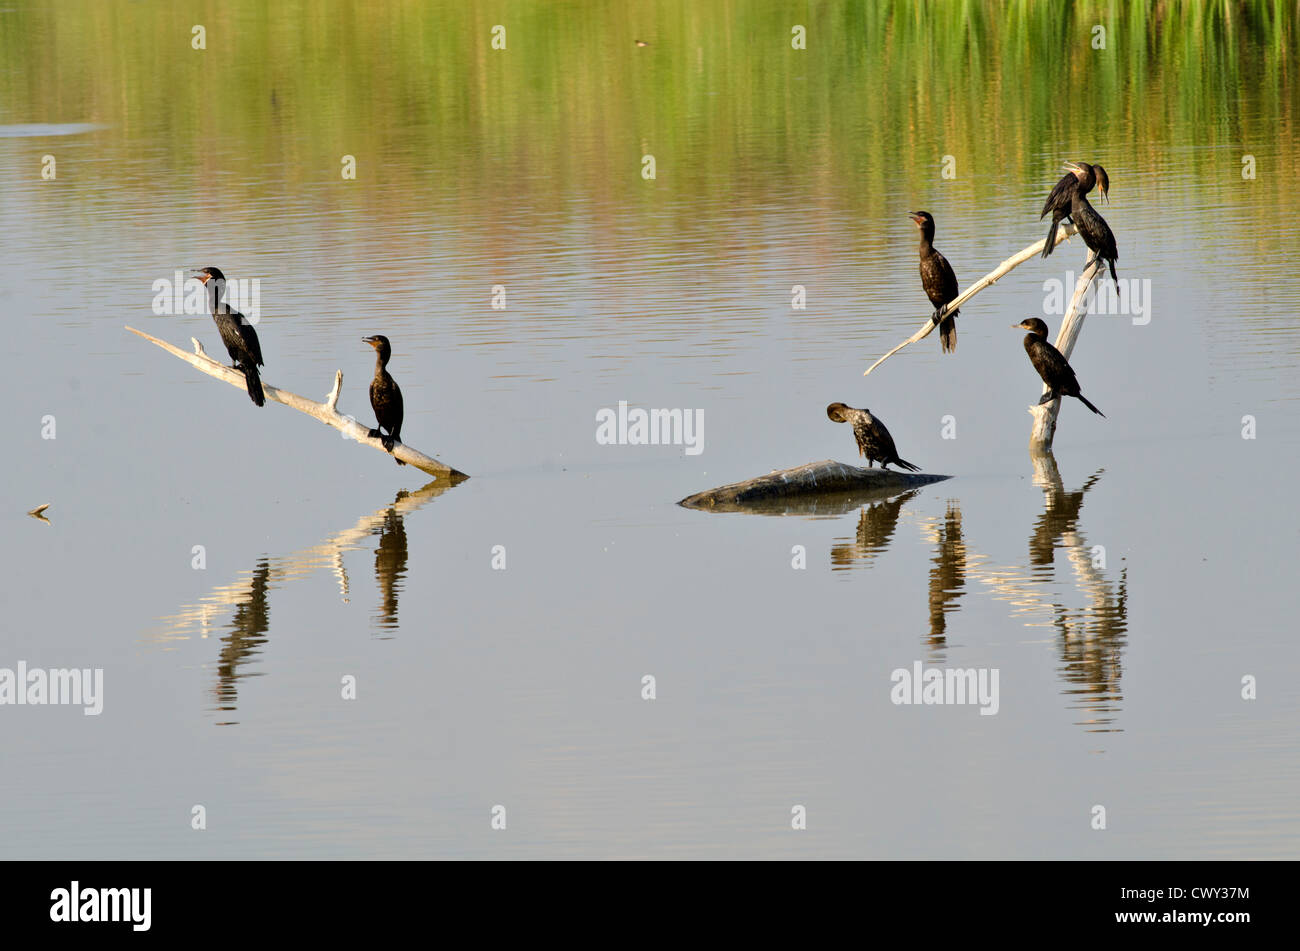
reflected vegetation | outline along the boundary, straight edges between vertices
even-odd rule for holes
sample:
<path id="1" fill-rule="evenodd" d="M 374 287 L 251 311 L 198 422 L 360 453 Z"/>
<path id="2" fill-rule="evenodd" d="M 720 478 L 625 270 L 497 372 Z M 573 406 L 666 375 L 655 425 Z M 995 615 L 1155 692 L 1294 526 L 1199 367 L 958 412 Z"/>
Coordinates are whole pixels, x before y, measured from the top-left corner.
<path id="1" fill-rule="evenodd" d="M 166 648 L 197 636 L 202 639 L 218 633 L 222 646 L 217 660 L 216 711 L 235 711 L 238 680 L 255 674 L 247 669 L 261 653 L 269 634 L 268 592 L 326 569 L 334 576 L 342 602 L 351 601 L 351 584 L 344 555 L 368 548 L 368 539 L 379 538 L 374 553 L 374 575 L 380 598 L 372 617 L 376 634 L 387 640 L 398 630 L 398 601 L 407 571 L 408 552 L 405 518 L 462 480 L 435 479 L 414 492 L 400 491 L 390 506 L 359 519 L 356 524 L 313 546 L 282 556 L 264 556 L 251 572 L 245 572 L 233 583 L 218 586 L 194 603 L 160 619 L 164 625 L 146 635 L 146 642 Z"/>

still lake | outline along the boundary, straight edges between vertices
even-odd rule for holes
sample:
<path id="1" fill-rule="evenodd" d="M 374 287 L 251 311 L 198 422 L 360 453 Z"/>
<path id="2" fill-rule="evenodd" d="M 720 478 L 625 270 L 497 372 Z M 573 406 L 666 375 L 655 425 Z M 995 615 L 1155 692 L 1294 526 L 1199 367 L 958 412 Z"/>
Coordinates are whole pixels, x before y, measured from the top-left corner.
<path id="1" fill-rule="evenodd" d="M 891 4 L 539 4 L 229 2 L 198 14 L 159 2 L 18 2 L 0 12 L 0 306 L 6 329 L 2 667 L 103 668 L 103 713 L 67 706 L 0 706 L 0 854 L 7 858 L 470 857 L 1295 858 L 1300 852 L 1294 465 L 1300 450 L 1300 220 L 1295 10 L 1269 4 L 1192 4 L 1148 16 L 1142 4 Z M 1050 469 L 1026 449 L 1039 384 L 1011 325 L 1034 315 L 1059 328 L 1057 297 L 1086 261 L 1079 238 L 1018 268 L 962 308 L 955 356 L 929 336 L 863 378 L 863 370 L 928 317 L 909 210 L 926 209 L 963 287 L 1046 234 L 1037 212 L 1067 159 L 1105 165 L 1120 273 L 1147 312 L 1090 316 L 1070 360 L 1105 420 L 1066 400 Z M 154 313 L 155 282 L 205 264 L 258 283 L 265 382 L 320 400 L 343 370 L 342 410 L 369 424 L 370 333 L 389 336 L 406 405 L 405 441 L 472 475 L 450 489 L 278 404 L 264 407 L 123 330 L 126 325 L 225 358 L 209 316 Z M 675 503 L 699 490 L 819 459 L 857 460 L 850 430 L 825 418 L 831 401 L 869 408 L 888 423 L 904 459 L 954 478 L 895 496 L 774 515 L 697 513 Z M 917 665 L 998 671 L 998 709 L 891 703 L 891 672 Z M 596 415 L 620 404 L 702 411 L 702 448 L 598 444 Z M 48 501 L 47 525 L 23 513 Z"/>

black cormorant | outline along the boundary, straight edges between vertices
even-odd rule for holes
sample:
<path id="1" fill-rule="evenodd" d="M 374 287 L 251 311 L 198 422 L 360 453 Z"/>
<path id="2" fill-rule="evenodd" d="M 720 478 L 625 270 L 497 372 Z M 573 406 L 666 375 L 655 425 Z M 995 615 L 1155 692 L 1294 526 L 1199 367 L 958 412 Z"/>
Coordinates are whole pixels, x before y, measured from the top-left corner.
<path id="1" fill-rule="evenodd" d="M 1095 164 L 1077 163 L 1081 167 L 1086 167 L 1092 173 L 1084 179 L 1070 171 L 1058 181 L 1047 198 L 1040 214 L 1040 220 L 1050 212 L 1052 216 L 1052 221 L 1041 257 L 1048 257 L 1054 251 L 1057 228 L 1062 220 L 1070 217 L 1074 192 L 1079 191 L 1085 194 L 1096 185 L 1105 201 L 1107 199 L 1109 184 L 1108 175 L 1102 166 Z"/>
<path id="2" fill-rule="evenodd" d="M 1078 232 L 1095 256 L 1086 266 L 1090 266 L 1098 259 L 1109 264 L 1112 279 L 1117 283 L 1115 265 L 1118 255 L 1114 234 L 1105 221 L 1089 203 L 1081 184 L 1072 196 L 1070 216 Z M 1066 167 L 1082 182 L 1096 177 L 1091 167 L 1081 163 L 1066 163 Z"/>
<path id="3" fill-rule="evenodd" d="M 222 298 L 227 279 L 219 268 L 207 267 L 197 271 L 197 279 L 205 286 L 210 309 L 222 340 L 233 362 L 233 368 L 241 370 L 245 375 L 247 392 L 254 403 L 259 407 L 264 405 L 265 399 L 257 368 L 264 365 L 259 341 L 253 326 L 244 315 L 230 308 Z"/>
<path id="4" fill-rule="evenodd" d="M 1062 396 L 1074 396 L 1096 414 L 1106 416 L 1083 396 L 1074 372 L 1064 356 L 1047 339 L 1048 327 L 1040 318 L 1028 318 L 1019 324 L 1011 326 L 1016 329 L 1024 329 L 1029 331 L 1024 340 L 1024 346 L 1031 362 L 1044 382 L 1050 389 L 1040 400 L 1040 404 L 1049 402 Z"/>
<path id="5" fill-rule="evenodd" d="M 910 471 L 919 471 L 919 467 L 899 458 L 893 439 L 884 424 L 866 409 L 851 408 L 837 401 L 827 406 L 827 417 L 838 423 L 851 422 L 860 455 L 868 459 L 869 468 L 873 466 L 875 460 L 880 460 L 884 469 L 890 462 Z"/>
<path id="6" fill-rule="evenodd" d="M 935 233 L 934 218 L 926 211 L 908 213 L 910 217 L 921 231 L 920 253 L 920 271 L 923 287 L 936 310 L 932 318 L 939 325 L 942 352 L 954 352 L 956 342 L 955 319 L 960 310 L 953 311 L 945 316 L 941 323 L 938 318 L 939 309 L 959 296 L 958 284 L 953 270 L 946 258 L 934 248 L 932 243 Z"/>
<path id="7" fill-rule="evenodd" d="M 390 342 L 384 335 L 374 335 L 362 339 L 376 350 L 377 354 L 375 373 L 369 388 L 370 400 L 379 428 L 368 431 L 371 438 L 380 438 L 386 450 L 391 454 L 396 443 L 401 442 L 400 432 L 403 420 L 403 402 L 400 389 L 385 367 L 391 356 Z M 380 428 L 387 430 L 388 435 L 382 435 Z M 406 465 L 400 460 L 395 460 L 400 465 Z"/>

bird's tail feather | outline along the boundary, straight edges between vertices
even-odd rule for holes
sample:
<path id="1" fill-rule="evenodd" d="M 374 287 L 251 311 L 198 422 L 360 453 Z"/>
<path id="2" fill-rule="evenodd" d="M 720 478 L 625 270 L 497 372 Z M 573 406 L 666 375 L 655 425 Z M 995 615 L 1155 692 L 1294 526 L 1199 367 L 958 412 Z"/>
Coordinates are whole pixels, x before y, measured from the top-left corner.
<path id="1" fill-rule="evenodd" d="M 1103 413 L 1085 397 L 1081 394 L 1077 394 L 1079 400 L 1092 411 L 1096 414 L 1106 418 L 1104 413 Z"/>
<path id="2" fill-rule="evenodd" d="M 246 385 L 247 391 L 254 404 L 260 407 L 264 405 L 265 401 L 264 393 L 258 372 L 255 366 L 244 366 L 243 369 L 246 379 Z"/>
<path id="3" fill-rule="evenodd" d="M 1055 245 L 1055 240 L 1058 224 L 1058 219 L 1053 217 L 1047 236 L 1041 257 L 1045 258 L 1053 252 Z"/>
<path id="4" fill-rule="evenodd" d="M 959 313 L 959 311 L 954 311 L 943 319 L 940 324 L 941 345 L 943 353 L 955 352 L 956 344 L 956 339 L 955 318 Z"/>
<path id="5" fill-rule="evenodd" d="M 902 468 L 903 468 L 913 472 L 920 471 L 920 467 L 901 459 L 895 459 L 893 463 Z"/>

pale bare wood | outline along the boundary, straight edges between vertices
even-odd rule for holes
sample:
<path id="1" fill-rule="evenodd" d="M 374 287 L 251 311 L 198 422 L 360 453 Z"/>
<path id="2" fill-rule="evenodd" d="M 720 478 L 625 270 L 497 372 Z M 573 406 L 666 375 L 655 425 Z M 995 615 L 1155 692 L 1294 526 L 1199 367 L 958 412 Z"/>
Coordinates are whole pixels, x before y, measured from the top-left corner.
<path id="1" fill-rule="evenodd" d="M 966 288 L 956 299 L 939 310 L 940 321 L 949 313 L 960 308 L 980 291 L 994 284 L 1007 273 L 1024 262 L 1041 254 L 1046 243 L 1046 238 L 1026 248 L 1004 261 L 994 270 Z M 928 336 L 939 325 L 931 318 L 926 318 L 925 324 L 909 338 L 883 355 L 864 372 L 864 376 L 868 375 L 887 359 L 907 346 Z M 1057 228 L 1055 245 L 1078 232 L 1072 223 L 1063 223 Z"/>
<path id="2" fill-rule="evenodd" d="M 1058 333 L 1055 346 L 1068 361 L 1087 314 L 1083 302 L 1089 286 L 1102 271 L 1103 263 L 1098 259 L 1088 266 L 1080 276 Z M 1049 402 L 1032 405 L 1027 409 L 1034 418 L 1029 445 L 1032 452 L 1040 452 L 1052 448 L 1061 401 L 1060 397 Z M 1041 395 L 1047 395 L 1051 390 L 1044 382 Z"/>
<path id="3" fill-rule="evenodd" d="M 343 375 L 340 369 L 336 374 L 332 390 L 324 402 L 320 403 L 268 384 L 263 379 L 263 390 L 267 400 L 278 402 L 308 415 L 344 433 L 349 439 L 387 453 L 380 439 L 370 437 L 368 428 L 354 418 L 340 414 L 337 409 Z M 205 374 L 226 382 L 242 390 L 246 390 L 246 380 L 242 372 L 222 364 L 207 355 L 201 343 L 195 338 L 191 338 L 195 353 L 188 353 L 162 340 L 128 326 L 127 330 L 151 342 L 195 367 Z M 469 478 L 465 474 L 399 441 L 395 446 L 392 456 L 430 475 L 460 479 Z"/>

